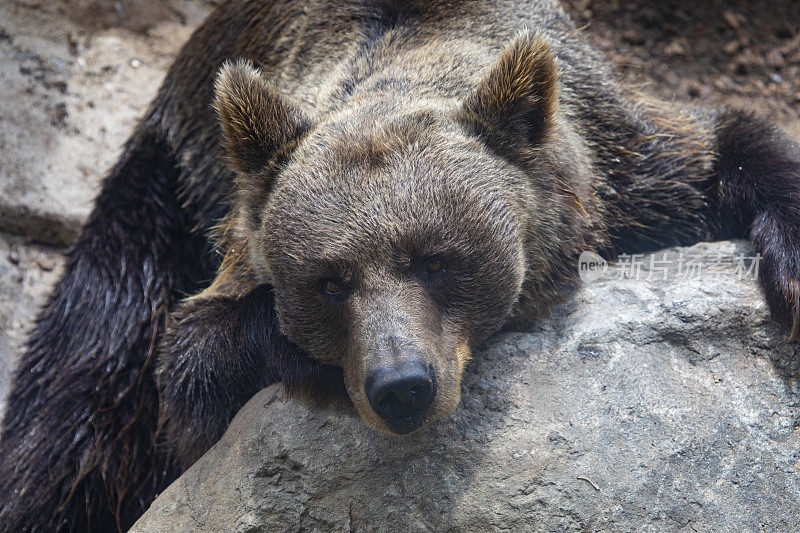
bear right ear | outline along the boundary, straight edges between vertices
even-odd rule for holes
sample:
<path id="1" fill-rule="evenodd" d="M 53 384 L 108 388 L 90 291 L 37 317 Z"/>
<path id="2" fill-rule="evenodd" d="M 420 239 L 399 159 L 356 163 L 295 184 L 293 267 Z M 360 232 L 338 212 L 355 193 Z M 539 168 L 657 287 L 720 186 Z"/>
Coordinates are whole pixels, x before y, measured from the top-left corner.
<path id="1" fill-rule="evenodd" d="M 503 51 L 491 70 L 474 91 L 462 104 L 458 113 L 458 120 L 470 130 L 481 137 L 491 145 L 502 152 L 513 146 L 535 146 L 542 142 L 552 130 L 558 106 L 558 69 L 552 48 L 544 38 L 536 34 L 523 32 Z"/>
<path id="2" fill-rule="evenodd" d="M 234 62 L 226 62 L 218 74 L 215 85 L 215 107 L 218 113 L 223 135 L 223 145 L 232 168 L 246 174 L 260 170 L 287 156 L 312 124 L 296 106 L 280 97 L 275 87 L 265 79 L 261 72 L 248 61 L 240 59 Z"/>

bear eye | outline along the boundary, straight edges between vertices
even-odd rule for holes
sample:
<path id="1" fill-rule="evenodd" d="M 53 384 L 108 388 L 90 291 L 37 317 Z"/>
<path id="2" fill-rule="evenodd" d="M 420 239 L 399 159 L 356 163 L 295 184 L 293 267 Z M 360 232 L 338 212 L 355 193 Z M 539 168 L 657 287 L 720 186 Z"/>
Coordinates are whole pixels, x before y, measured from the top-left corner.
<path id="1" fill-rule="evenodd" d="M 338 295 L 341 291 L 341 286 L 333 280 L 328 280 L 323 283 L 323 289 L 327 294 L 332 295 Z"/>
<path id="2" fill-rule="evenodd" d="M 324 295 L 331 298 L 340 299 L 346 297 L 346 289 L 340 280 L 333 278 L 326 278 L 319 281 L 320 290 Z"/>
<path id="3" fill-rule="evenodd" d="M 441 260 L 437 258 L 432 258 L 427 260 L 426 265 L 426 273 L 432 274 L 440 272 L 443 268 L 443 264 Z"/>

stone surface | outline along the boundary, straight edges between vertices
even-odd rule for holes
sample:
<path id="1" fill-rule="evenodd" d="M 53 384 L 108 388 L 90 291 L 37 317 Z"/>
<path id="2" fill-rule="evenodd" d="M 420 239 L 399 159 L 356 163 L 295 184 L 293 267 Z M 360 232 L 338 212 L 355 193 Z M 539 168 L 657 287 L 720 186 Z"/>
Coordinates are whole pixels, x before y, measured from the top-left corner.
<path id="1" fill-rule="evenodd" d="M 137 33 L 118 28 L 99 29 L 90 12 L 77 11 L 88 0 L 59 0 L 35 3 L 7 0 L 0 3 L 0 83 L 3 91 L 0 106 L 0 231 L 28 236 L 42 242 L 63 246 L 72 241 L 89 212 L 100 181 L 117 157 L 122 145 L 155 93 L 175 54 L 211 7 L 202 0 L 159 2 L 139 0 L 134 27 L 147 32 Z M 147 10 L 165 10 L 165 4 L 174 16 L 157 20 L 147 18 Z M 72 15 L 77 23 L 64 16 Z"/>
<path id="2" fill-rule="evenodd" d="M 0 419 L 2 418 L 5 408 L 11 370 L 15 367 L 21 345 L 24 341 L 26 333 L 31 326 L 40 306 L 44 303 L 48 293 L 63 269 L 63 257 L 61 253 L 38 246 L 26 245 L 21 238 L 11 238 L 0 235 Z"/>
<path id="3" fill-rule="evenodd" d="M 279 386 L 260 392 L 238 415 L 222 440 L 157 499 L 132 531 L 424 531 L 576 530 L 639 531 L 788 531 L 800 529 L 800 456 L 798 347 L 787 342 L 787 332 L 771 322 L 754 280 L 739 280 L 735 270 L 736 258 L 750 254 L 746 245 L 717 242 L 635 259 L 643 267 L 639 276 L 613 280 L 618 273 L 635 272 L 621 261 L 601 279 L 585 284 L 534 331 L 498 334 L 476 353 L 464 382 L 462 403 L 451 417 L 408 437 L 378 435 L 351 413 L 309 409 L 294 401 L 283 402 Z"/>

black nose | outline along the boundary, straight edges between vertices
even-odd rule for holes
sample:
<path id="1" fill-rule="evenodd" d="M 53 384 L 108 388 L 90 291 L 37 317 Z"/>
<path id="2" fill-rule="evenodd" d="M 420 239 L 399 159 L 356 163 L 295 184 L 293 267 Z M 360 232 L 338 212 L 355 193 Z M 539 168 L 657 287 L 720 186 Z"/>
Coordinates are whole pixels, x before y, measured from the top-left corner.
<path id="1" fill-rule="evenodd" d="M 373 409 L 388 425 L 393 432 L 400 434 L 409 433 L 422 424 L 424 415 L 434 398 L 436 385 L 433 369 L 421 360 L 402 361 L 396 365 L 380 368 L 370 373 L 365 382 L 366 395 Z"/>

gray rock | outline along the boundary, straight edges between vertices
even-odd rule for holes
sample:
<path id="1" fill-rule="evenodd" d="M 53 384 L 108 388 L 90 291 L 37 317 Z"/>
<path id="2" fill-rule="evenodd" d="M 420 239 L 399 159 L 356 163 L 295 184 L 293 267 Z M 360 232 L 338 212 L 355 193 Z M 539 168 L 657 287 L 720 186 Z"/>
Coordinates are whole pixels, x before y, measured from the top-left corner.
<path id="1" fill-rule="evenodd" d="M 30 327 L 39 309 L 63 268 L 63 257 L 60 253 L 37 246 L 25 245 L 21 239 L 7 237 L 0 235 L 0 420 L 4 414 L 11 371 L 16 365 L 21 346 Z"/>
<path id="2" fill-rule="evenodd" d="M 62 246 L 71 243 L 90 210 L 101 179 L 116 160 L 123 144 L 154 95 L 166 71 L 180 47 L 209 10 L 206 1 L 192 0 L 175 7 L 186 23 L 164 22 L 143 35 L 118 29 L 92 30 L 71 21 L 60 12 L 63 2 L 45 2 L 32 6 L 17 1 L 0 1 L 0 85 L 3 89 L 0 108 L 0 231 L 27 236 L 42 242 Z"/>
<path id="3" fill-rule="evenodd" d="M 800 445 L 797 347 L 787 342 L 787 332 L 771 322 L 754 280 L 737 280 L 734 256 L 751 253 L 743 244 L 717 243 L 670 251 L 665 258 L 662 253 L 642 258 L 639 279 L 611 279 L 626 271 L 621 262 L 601 279 L 587 284 L 563 303 L 535 331 L 498 334 L 477 352 L 463 383 L 462 403 L 451 417 L 408 437 L 389 437 L 370 430 L 352 413 L 308 408 L 293 400 L 283 401 L 279 385 L 263 390 L 242 409 L 221 441 L 161 495 L 133 528 L 133 532 L 214 531 L 380 530 L 414 531 L 585 530 L 787 531 L 800 529 Z M 703 271 L 686 276 L 687 258 Z"/>

